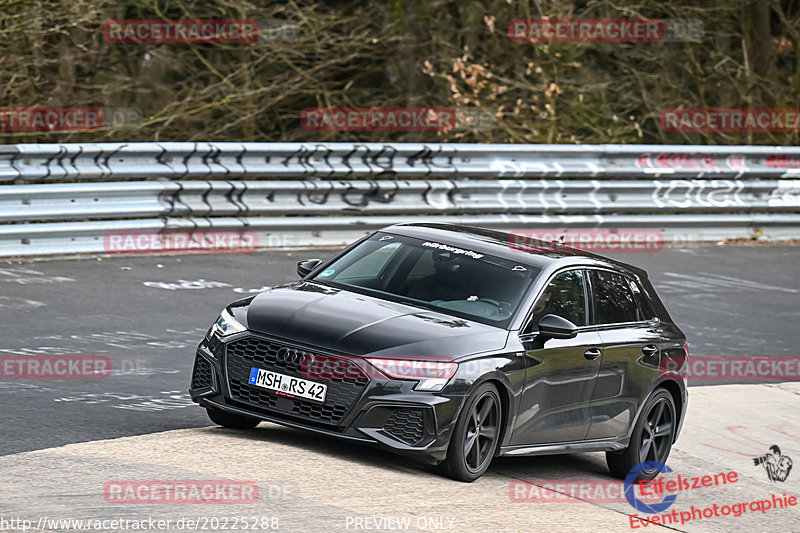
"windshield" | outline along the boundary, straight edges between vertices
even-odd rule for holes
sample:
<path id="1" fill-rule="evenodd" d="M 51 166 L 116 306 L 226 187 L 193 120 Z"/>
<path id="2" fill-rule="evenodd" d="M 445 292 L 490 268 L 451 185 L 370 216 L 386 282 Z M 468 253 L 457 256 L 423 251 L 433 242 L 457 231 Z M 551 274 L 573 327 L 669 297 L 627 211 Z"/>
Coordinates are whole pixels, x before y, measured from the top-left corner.
<path id="1" fill-rule="evenodd" d="M 392 301 L 405 303 L 459 317 L 505 328 L 515 313 L 522 298 L 540 271 L 534 267 L 443 243 L 381 233 L 377 233 L 344 255 L 314 277 L 315 281 Z"/>

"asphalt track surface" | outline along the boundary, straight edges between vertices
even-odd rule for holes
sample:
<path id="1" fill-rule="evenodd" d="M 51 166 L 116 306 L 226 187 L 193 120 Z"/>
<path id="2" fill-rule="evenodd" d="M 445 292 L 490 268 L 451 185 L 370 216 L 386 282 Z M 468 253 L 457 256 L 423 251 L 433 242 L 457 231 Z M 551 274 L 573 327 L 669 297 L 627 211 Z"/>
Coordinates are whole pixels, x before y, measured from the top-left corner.
<path id="1" fill-rule="evenodd" d="M 0 355 L 105 355 L 111 359 L 112 375 L 104 379 L 53 380 L 0 379 L 0 427 L 7 428 L 0 442 L 0 455 L 86 441 L 208 425 L 205 413 L 189 401 L 187 393 L 195 347 L 225 304 L 261 289 L 296 279 L 296 261 L 310 257 L 329 257 L 335 250 L 297 250 L 238 254 L 203 254 L 160 256 L 91 256 L 40 260 L 0 261 Z M 681 248 L 666 248 L 659 252 L 616 254 L 621 260 L 645 267 L 672 316 L 687 335 L 692 355 L 739 356 L 800 356 L 800 246 L 760 245 L 706 245 Z"/>
<path id="2" fill-rule="evenodd" d="M 34 508 L 69 508 L 75 498 L 87 500 L 82 485 L 102 479 L 254 479 L 265 465 L 240 466 L 261 453 L 285 468 L 277 474 L 270 469 L 267 496 L 262 483 L 262 499 L 285 511 L 282 531 L 348 531 L 346 515 L 404 514 L 431 518 L 447 514 L 427 500 L 464 506 L 464 497 L 474 502 L 471 510 L 453 514 L 460 525 L 449 531 L 487 530 L 493 522 L 480 520 L 509 504 L 509 481 L 531 477 L 607 479 L 601 454 L 497 460 L 484 480 L 471 485 L 457 484 L 431 474 L 428 468 L 390 454 L 267 424 L 243 435 L 211 428 L 203 410 L 189 402 L 187 390 L 196 345 L 221 308 L 232 300 L 296 278 L 295 262 L 308 257 L 327 257 L 333 250 L 252 253 L 155 256 L 94 256 L 0 261 L 0 356 L 33 355 L 101 355 L 111 358 L 112 375 L 104 379 L 0 379 L 0 494 L 0 515 L 31 513 Z M 646 268 L 668 309 L 688 337 L 692 355 L 739 356 L 798 356 L 800 349 L 799 246 L 733 244 L 668 248 L 656 253 L 616 254 L 620 259 Z M 737 468 L 747 469 L 748 481 L 736 487 L 742 501 L 780 489 L 764 484 L 762 472 L 752 466 L 752 458 L 776 443 L 800 457 L 797 410 L 800 387 L 787 385 L 693 387 L 688 423 L 673 456 L 686 473 L 711 474 Z M 592 505 L 581 503 L 546 515 L 556 522 L 510 522 L 496 522 L 496 531 L 573 531 L 630 530 L 626 515 L 633 509 L 626 504 Z M 675 527 L 682 531 L 800 531 L 797 508 L 771 515 L 732 518 L 715 526 Z M 781 491 L 800 495 L 800 472 L 794 472 Z M 493 488 L 482 509 L 483 493 L 474 487 Z M 540 513 L 523 504 L 521 517 Z M 83 507 L 86 514 L 98 504 L 92 499 Z M 715 500 L 684 500 L 699 505 Z M 220 453 L 220 461 L 207 460 Z M 423 530 L 446 530 L 429 526 Z"/>

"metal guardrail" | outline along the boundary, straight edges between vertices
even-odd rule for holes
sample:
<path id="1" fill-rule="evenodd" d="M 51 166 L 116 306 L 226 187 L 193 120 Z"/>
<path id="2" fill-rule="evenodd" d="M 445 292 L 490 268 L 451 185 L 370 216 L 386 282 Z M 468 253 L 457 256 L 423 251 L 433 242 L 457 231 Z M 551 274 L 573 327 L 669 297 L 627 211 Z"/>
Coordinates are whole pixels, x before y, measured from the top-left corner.
<path id="1" fill-rule="evenodd" d="M 678 242 L 759 236 L 773 239 L 800 238 L 800 147 L 597 145 L 523 145 L 330 143 L 326 144 L 264 143 L 136 143 L 128 144 L 73 144 L 0 146 L 0 256 L 108 251 L 108 232 L 230 231 L 259 233 L 258 246 L 339 245 L 383 225 L 410 220 L 440 220 L 508 229 L 649 228 L 664 232 L 665 239 Z"/>
<path id="2" fill-rule="evenodd" d="M 643 145 L 507 145 L 485 144 L 271 143 L 105 143 L 101 144 L 27 144 L 0 146 L 0 182 L 34 182 L 73 179 L 78 180 L 165 179 L 226 179 L 267 178 L 278 179 L 339 178 L 348 179 L 481 178 L 647 178 L 656 177 L 679 178 L 741 178 L 745 176 L 776 179 L 800 176 L 800 147 Z"/>
<path id="3" fill-rule="evenodd" d="M 350 215 L 500 214 L 573 214 L 656 213 L 660 211 L 683 211 L 696 213 L 791 212 L 800 209 L 800 180 L 591 180 L 415 180 L 255 181 L 127 182 L 0 186 L 0 222 L 25 221 L 157 217 L 275 216 Z"/>

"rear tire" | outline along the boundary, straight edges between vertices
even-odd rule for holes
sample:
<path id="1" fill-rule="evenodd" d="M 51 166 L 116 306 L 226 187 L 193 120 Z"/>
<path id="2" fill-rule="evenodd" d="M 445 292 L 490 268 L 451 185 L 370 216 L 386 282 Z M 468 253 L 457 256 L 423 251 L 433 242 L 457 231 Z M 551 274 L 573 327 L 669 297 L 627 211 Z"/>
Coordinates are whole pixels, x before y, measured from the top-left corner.
<path id="1" fill-rule="evenodd" d="M 496 386 L 490 383 L 484 383 L 475 390 L 466 401 L 457 420 L 449 445 L 446 458 L 438 468 L 447 476 L 459 481 L 472 482 L 484 474 L 490 465 L 499 444 L 502 425 L 502 410 L 499 392 Z"/>
<path id="2" fill-rule="evenodd" d="M 665 464 L 670 453 L 677 425 L 676 408 L 671 394 L 664 389 L 659 388 L 648 398 L 632 433 L 628 448 L 620 452 L 606 452 L 606 459 L 611 474 L 618 478 L 625 479 L 631 469 L 641 463 L 655 461 Z M 641 481 L 653 479 L 660 473 L 658 467 L 646 468 L 641 471 L 636 479 Z"/>
<path id="3" fill-rule="evenodd" d="M 216 409 L 207 408 L 207 414 L 212 421 L 220 426 L 233 429 L 254 429 L 261 421 L 258 419 L 242 415 L 240 415 Z"/>

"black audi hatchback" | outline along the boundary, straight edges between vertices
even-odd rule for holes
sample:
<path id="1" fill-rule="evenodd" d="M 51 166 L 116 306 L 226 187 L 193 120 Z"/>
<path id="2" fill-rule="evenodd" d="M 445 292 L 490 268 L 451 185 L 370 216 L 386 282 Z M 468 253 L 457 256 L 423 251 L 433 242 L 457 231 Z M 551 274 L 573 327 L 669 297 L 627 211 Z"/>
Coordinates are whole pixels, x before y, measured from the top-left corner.
<path id="1" fill-rule="evenodd" d="M 268 421 L 362 443 L 370 443 L 435 464 L 454 479 L 472 481 L 483 475 L 494 457 L 596 451 L 605 451 L 610 472 L 622 478 L 635 466 L 646 462 L 638 479 L 651 479 L 660 472 L 654 461 L 665 463 L 683 423 L 688 397 L 682 371 L 688 355 L 684 335 L 673 322 L 642 269 L 555 243 L 525 240 L 521 245 L 512 234 L 469 227 L 431 223 L 393 225 L 367 236 L 326 261 L 311 259 L 298 263 L 300 279 L 233 303 L 223 310 L 198 347 L 190 388 L 191 398 L 206 409 L 212 421 L 224 427 L 247 429 Z"/>

